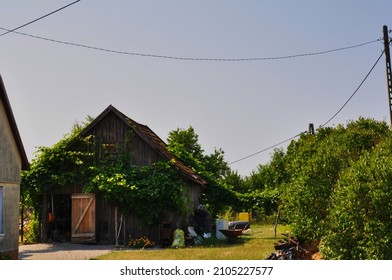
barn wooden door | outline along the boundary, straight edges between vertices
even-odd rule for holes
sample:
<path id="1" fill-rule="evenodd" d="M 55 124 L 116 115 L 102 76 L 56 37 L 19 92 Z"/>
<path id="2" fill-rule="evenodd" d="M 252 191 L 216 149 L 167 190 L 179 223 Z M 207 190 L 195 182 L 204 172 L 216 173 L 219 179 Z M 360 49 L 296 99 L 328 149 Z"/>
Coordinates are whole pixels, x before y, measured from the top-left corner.
<path id="1" fill-rule="evenodd" d="M 96 240 L 95 219 L 96 221 L 95 212 L 96 214 L 95 208 L 96 204 L 95 199 L 95 194 L 89 193 L 84 194 L 72 194 L 72 216 L 71 241 L 84 243 L 85 242 L 95 242 Z"/>

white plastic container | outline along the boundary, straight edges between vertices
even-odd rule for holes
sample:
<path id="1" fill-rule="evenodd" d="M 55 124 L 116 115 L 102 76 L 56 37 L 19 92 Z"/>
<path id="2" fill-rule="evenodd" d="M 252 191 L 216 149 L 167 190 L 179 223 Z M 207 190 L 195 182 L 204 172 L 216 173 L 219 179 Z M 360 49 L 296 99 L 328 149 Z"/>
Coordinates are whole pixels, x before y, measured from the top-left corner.
<path id="1" fill-rule="evenodd" d="M 222 234 L 219 230 L 222 229 L 228 229 L 228 223 L 230 223 L 226 220 L 216 220 L 216 236 L 217 238 L 223 240 L 221 239 L 226 239 L 227 237 Z"/>

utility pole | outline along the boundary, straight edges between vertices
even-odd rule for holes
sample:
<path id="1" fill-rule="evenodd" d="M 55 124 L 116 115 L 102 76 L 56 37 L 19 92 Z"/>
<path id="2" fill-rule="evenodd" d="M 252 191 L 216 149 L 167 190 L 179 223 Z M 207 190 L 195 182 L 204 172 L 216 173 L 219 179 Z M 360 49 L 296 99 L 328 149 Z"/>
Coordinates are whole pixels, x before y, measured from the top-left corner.
<path id="1" fill-rule="evenodd" d="M 387 79 L 388 99 L 390 118 L 390 126 L 392 129 L 392 72 L 391 68 L 390 47 L 390 42 L 388 33 L 388 27 L 384 24 L 383 29 L 384 49 L 386 61 L 386 69 Z"/>
<path id="2" fill-rule="evenodd" d="M 315 134 L 314 125 L 313 123 L 309 123 L 308 132 L 308 133 L 312 135 Z"/>

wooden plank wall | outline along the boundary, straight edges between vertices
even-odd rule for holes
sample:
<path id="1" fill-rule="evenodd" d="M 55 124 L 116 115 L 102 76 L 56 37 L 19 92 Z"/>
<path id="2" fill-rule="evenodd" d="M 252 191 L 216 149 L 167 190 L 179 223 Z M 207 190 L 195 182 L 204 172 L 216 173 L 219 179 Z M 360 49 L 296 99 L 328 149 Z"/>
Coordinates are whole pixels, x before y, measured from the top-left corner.
<path id="1" fill-rule="evenodd" d="M 97 145 L 104 144 L 113 144 L 117 146 L 119 152 L 123 149 L 125 149 L 125 142 L 130 138 L 131 153 L 131 157 L 130 159 L 131 163 L 140 166 L 145 165 L 149 165 L 152 163 L 163 159 L 158 152 L 154 150 L 151 146 L 127 125 L 123 120 L 119 118 L 113 113 L 106 116 L 96 125 L 91 129 L 90 134 L 95 136 L 95 140 Z"/>

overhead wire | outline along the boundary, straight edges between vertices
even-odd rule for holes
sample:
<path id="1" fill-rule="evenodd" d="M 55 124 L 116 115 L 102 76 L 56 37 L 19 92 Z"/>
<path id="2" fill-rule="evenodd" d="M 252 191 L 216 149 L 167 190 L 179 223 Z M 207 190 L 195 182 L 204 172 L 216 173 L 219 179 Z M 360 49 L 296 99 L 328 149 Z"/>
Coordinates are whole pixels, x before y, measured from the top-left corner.
<path id="1" fill-rule="evenodd" d="M 24 27 L 31 24 L 36 22 L 51 15 L 60 11 L 72 5 L 76 4 L 76 3 L 81 1 L 82 0 L 77 0 L 60 8 L 53 11 L 38 18 L 28 22 L 15 28 L 11 29 L 2 29 L 7 31 L 1 34 L 0 33 L 0 37 L 8 34 Z"/>
<path id="2" fill-rule="evenodd" d="M 62 44 L 85 48 L 94 50 L 118 54 L 136 56 L 156 58 L 177 60 L 198 61 L 210 61 L 231 62 L 252 61 L 275 60 L 281 60 L 301 57 L 321 55 L 329 53 L 341 51 L 360 47 L 380 41 L 382 39 L 377 39 L 354 45 L 327 50 L 323 51 L 298 54 L 282 56 L 268 57 L 235 58 L 207 58 L 185 57 L 141 53 L 125 51 L 121 51 L 99 47 L 53 39 L 44 37 L 21 32 L 18 32 L 17 30 L 40 20 L 64 9 L 81 1 L 82 0 L 78 0 L 69 4 L 47 14 L 29 22 L 12 29 L 8 29 L 0 26 L 0 29 L 6 31 L 0 35 L 0 37 L 10 33 L 26 36 L 36 39 Z M 326 125 L 338 115 L 359 90 L 370 74 L 378 63 L 384 53 L 384 50 L 365 77 L 361 82 L 354 92 L 338 111 L 326 122 L 321 127 Z M 254 153 L 229 163 L 229 165 L 239 162 L 269 150 L 294 139 L 306 132 L 302 132 L 298 134 L 280 142 Z"/>
<path id="3" fill-rule="evenodd" d="M 231 162 L 227 164 L 230 165 L 239 162 L 254 156 L 258 154 L 262 153 L 276 147 L 294 139 L 301 135 L 302 134 L 307 132 L 302 132 L 294 136 L 282 141 L 264 149 L 249 155 L 239 159 Z"/>
<path id="4" fill-rule="evenodd" d="M 379 41 L 382 39 L 377 39 L 350 46 L 336 48 L 317 52 L 313 52 L 298 54 L 281 56 L 265 57 L 234 58 L 219 58 L 185 57 L 165 55 L 142 53 L 127 51 L 123 51 L 111 49 L 78 43 L 49 38 L 26 33 L 8 29 L 3 27 L 0 27 L 1 30 L 7 31 L 5 34 L 12 32 L 16 34 L 50 42 L 88 49 L 116 54 L 125 55 L 144 57 L 163 59 L 177 60 L 190 61 L 205 61 L 228 62 L 238 62 L 255 61 L 278 60 L 290 59 L 295 58 L 321 55 L 341 51 L 362 47 Z"/>
<path id="5" fill-rule="evenodd" d="M 383 55 L 385 51 L 383 50 L 382 52 L 366 75 L 362 80 L 351 96 L 348 99 L 332 117 L 322 125 L 320 126 L 321 128 L 325 126 L 337 116 L 351 100 L 359 90 L 370 75 L 371 74 Z M 306 131 L 298 134 L 278 143 L 261 150 L 244 157 L 237 160 L 231 161 L 233 162 L 227 163 L 230 165 L 244 160 L 269 150 L 285 143 L 294 139 L 298 137 L 302 134 L 307 133 Z"/>
<path id="6" fill-rule="evenodd" d="M 366 75 L 352 94 L 347 100 L 335 114 L 327 121 L 322 125 L 319 127 L 323 127 L 325 126 L 337 116 L 350 101 L 362 86 L 376 66 L 380 60 L 383 55 L 385 51 L 383 50 L 382 52 L 376 61 Z"/>

